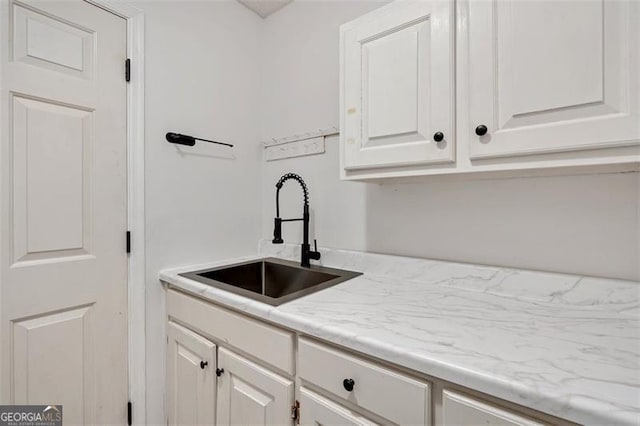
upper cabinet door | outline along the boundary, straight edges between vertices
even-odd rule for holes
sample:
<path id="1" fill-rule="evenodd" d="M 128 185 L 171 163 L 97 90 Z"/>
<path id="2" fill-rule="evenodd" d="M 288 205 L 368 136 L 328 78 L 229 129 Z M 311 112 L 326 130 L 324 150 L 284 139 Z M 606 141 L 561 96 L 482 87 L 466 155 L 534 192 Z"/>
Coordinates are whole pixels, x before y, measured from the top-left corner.
<path id="1" fill-rule="evenodd" d="M 640 117 L 639 113 L 640 71 L 638 64 L 640 48 L 639 13 L 640 3 L 636 1 L 581 0 L 561 1 L 515 0 L 469 0 L 468 30 L 469 54 L 468 58 L 471 158 L 475 159 L 580 150 L 637 144 L 640 139 Z M 479 136 L 485 130 L 477 126 L 486 126 L 486 134 Z"/>
<path id="2" fill-rule="evenodd" d="M 455 136 L 453 87 L 454 81 L 453 58 L 453 1 L 406 1 L 398 1 L 341 26 L 341 141 L 343 149 L 343 169 L 348 170 L 453 162 Z"/>

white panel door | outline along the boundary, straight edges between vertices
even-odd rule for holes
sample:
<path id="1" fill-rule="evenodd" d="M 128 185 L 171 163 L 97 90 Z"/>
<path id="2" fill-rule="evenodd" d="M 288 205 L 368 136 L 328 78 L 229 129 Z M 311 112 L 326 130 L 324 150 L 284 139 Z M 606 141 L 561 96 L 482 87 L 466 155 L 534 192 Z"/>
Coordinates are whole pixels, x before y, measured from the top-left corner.
<path id="1" fill-rule="evenodd" d="M 476 159 L 640 144 L 640 70 L 639 66 L 640 38 L 640 1 L 574 0 L 550 1 L 528 0 L 478 0 L 469 2 L 468 30 L 469 34 L 468 68 L 471 133 L 471 157 Z"/>
<path id="2" fill-rule="evenodd" d="M 300 390 L 299 400 L 301 409 L 300 412 L 300 424 L 307 426 L 330 426 L 334 425 L 353 426 L 375 426 L 376 423 L 337 404 L 321 396 L 314 392 L 302 387 Z"/>
<path id="3" fill-rule="evenodd" d="M 442 422 L 444 426 L 475 426 L 479 425 L 488 426 L 542 426 L 542 424 L 515 413 L 457 393 L 446 390 L 443 393 Z"/>
<path id="4" fill-rule="evenodd" d="M 127 410 L 127 256 L 125 247 L 126 215 L 126 85 L 123 66 L 126 56 L 126 21 L 87 2 L 77 0 L 49 1 L 24 0 L 1 2 L 2 73 L 1 90 L 1 173 L 0 360 L 0 402 L 17 404 L 63 404 L 64 424 L 125 423 Z"/>
<path id="5" fill-rule="evenodd" d="M 173 322 L 169 322 L 167 329 L 168 342 L 167 357 L 167 402 L 170 425 L 210 425 L 215 423 L 216 363 L 216 345 L 201 336 Z"/>
<path id="6" fill-rule="evenodd" d="M 347 170 L 454 162 L 454 130 L 453 9 L 453 1 L 397 1 L 341 27 L 342 80 L 341 97 L 343 167 Z"/>
<path id="7" fill-rule="evenodd" d="M 218 355 L 218 367 L 225 370 L 218 379 L 217 412 L 217 425 L 286 425 L 291 424 L 291 407 L 293 403 L 294 385 L 292 381 L 270 371 L 224 348 L 220 348 Z"/>

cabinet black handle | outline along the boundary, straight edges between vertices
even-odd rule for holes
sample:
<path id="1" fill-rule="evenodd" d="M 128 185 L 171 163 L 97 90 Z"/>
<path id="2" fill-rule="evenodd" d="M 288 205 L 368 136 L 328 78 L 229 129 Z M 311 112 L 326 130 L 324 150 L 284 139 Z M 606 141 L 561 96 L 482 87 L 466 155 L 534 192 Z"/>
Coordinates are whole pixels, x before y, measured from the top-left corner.
<path id="1" fill-rule="evenodd" d="M 200 364 L 201 369 L 206 369 L 204 368 L 208 365 L 208 361 L 201 361 Z"/>
<path id="2" fill-rule="evenodd" d="M 345 389 L 346 390 L 350 392 L 353 391 L 355 383 L 353 379 L 344 379 L 343 382 L 343 386 Z"/>
<path id="3" fill-rule="evenodd" d="M 476 135 L 481 136 L 482 136 L 486 134 L 488 130 L 486 126 L 481 124 L 482 125 L 478 125 L 475 130 Z"/>
<path id="4" fill-rule="evenodd" d="M 217 368 L 216 370 L 216 374 L 219 378 L 224 372 L 224 369 L 222 368 Z"/>
<path id="5" fill-rule="evenodd" d="M 444 134 L 441 132 L 436 132 L 433 136 L 434 141 L 439 142 L 443 141 L 444 139 Z"/>

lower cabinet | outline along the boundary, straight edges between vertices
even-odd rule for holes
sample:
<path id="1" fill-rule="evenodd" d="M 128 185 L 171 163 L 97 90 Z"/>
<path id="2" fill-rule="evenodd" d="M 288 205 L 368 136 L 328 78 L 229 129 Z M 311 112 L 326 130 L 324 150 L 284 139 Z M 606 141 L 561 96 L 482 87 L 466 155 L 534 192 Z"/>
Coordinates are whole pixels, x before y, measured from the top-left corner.
<path id="1" fill-rule="evenodd" d="M 217 416 L 217 424 L 222 425 L 286 425 L 291 423 L 291 411 L 294 395 L 294 385 L 293 381 L 283 377 L 236 354 L 224 348 L 220 348 L 218 354 L 218 363 L 221 374 L 218 379 Z"/>
<path id="2" fill-rule="evenodd" d="M 201 424 L 213 424 L 215 419 L 216 377 L 216 345 L 203 337 L 173 322 L 169 322 L 167 328 L 168 345 L 167 354 L 167 383 L 168 417 L 169 424 L 174 425 Z"/>
<path id="3" fill-rule="evenodd" d="M 566 425 L 570 423 L 523 408 L 517 411 L 459 393 L 454 386 L 437 379 L 429 380 L 405 373 L 385 364 L 315 340 L 173 290 L 169 290 L 167 296 L 168 321 L 167 326 L 167 391 L 168 425 L 270 425 L 287 426 L 308 425 L 388 425 L 458 426 L 473 425 L 496 426 L 539 426 L 543 424 Z M 545 419 L 544 423 L 536 422 L 535 418 Z"/>

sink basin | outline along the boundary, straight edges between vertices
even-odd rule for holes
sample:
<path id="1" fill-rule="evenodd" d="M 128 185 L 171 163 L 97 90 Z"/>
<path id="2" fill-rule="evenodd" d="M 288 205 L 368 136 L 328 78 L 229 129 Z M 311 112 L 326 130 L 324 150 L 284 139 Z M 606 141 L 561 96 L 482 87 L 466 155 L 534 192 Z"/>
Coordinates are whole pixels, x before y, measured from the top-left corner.
<path id="1" fill-rule="evenodd" d="M 330 287 L 360 275 L 361 273 L 313 265 L 309 268 L 303 268 L 298 263 L 275 258 L 265 258 L 225 266 L 183 273 L 180 275 L 198 282 L 254 299 L 273 305 L 278 305 Z"/>

